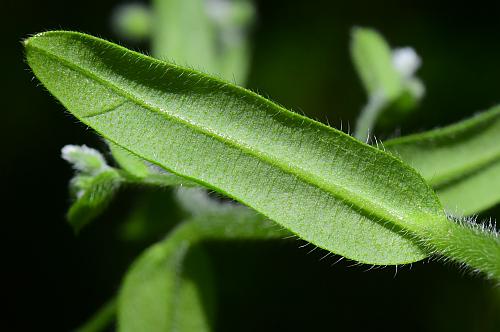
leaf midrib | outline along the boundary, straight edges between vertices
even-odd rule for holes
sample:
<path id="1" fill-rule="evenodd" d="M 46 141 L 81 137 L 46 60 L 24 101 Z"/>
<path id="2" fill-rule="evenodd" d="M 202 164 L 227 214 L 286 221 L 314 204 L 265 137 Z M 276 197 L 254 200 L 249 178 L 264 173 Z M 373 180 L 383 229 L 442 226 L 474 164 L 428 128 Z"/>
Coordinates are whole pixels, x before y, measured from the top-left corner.
<path id="1" fill-rule="evenodd" d="M 319 177 L 309 173 L 295 164 L 293 168 L 281 163 L 273 157 L 268 155 L 257 149 L 254 150 L 243 143 L 220 135 L 214 132 L 209 129 L 181 117 L 172 115 L 166 110 L 151 105 L 130 93 L 81 66 L 76 65 L 66 59 L 43 48 L 31 44 L 30 47 L 56 60 L 66 67 L 92 79 L 132 102 L 154 113 L 159 113 L 173 121 L 180 123 L 204 135 L 211 137 L 248 155 L 264 162 L 279 169 L 284 172 L 297 177 L 304 182 L 341 201 L 351 203 L 344 206 L 366 216 L 375 216 L 371 220 L 384 226 L 386 221 L 402 227 L 397 221 L 402 216 L 393 215 L 390 210 L 379 204 L 363 199 L 361 196 L 350 190 L 338 185 L 323 185 Z M 78 116 L 82 119 L 87 119 L 113 111 L 118 108 L 108 108 L 102 112 L 98 112 L 85 116 Z M 231 197 L 233 196 L 220 188 L 216 189 Z M 191 179 L 197 182 L 203 182 L 197 179 Z M 176 173 L 173 169 L 168 171 Z M 147 160 L 153 163 L 158 162 Z M 234 198 L 241 201 L 241 198 Z"/>

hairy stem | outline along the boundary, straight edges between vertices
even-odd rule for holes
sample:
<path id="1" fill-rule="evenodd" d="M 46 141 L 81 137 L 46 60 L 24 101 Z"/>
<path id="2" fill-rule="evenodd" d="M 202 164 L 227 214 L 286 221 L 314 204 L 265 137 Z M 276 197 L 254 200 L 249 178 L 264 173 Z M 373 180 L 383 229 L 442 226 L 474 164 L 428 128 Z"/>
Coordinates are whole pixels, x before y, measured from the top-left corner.
<path id="1" fill-rule="evenodd" d="M 373 133 L 377 119 L 382 110 L 386 107 L 387 103 L 386 99 L 383 95 L 375 93 L 376 94 L 371 95 L 368 102 L 361 112 L 358 118 L 354 134 L 354 137 L 361 141 L 368 141 L 373 135 Z"/>
<path id="2" fill-rule="evenodd" d="M 449 260 L 467 266 L 477 273 L 482 272 L 490 279 L 500 281 L 500 237 L 492 225 L 483 225 L 474 223 L 470 221 L 457 221 L 449 220 L 444 227 L 436 227 L 423 229 L 416 231 L 416 240 L 422 243 L 425 247 L 429 248 L 432 254 L 437 256 L 444 260 Z"/>

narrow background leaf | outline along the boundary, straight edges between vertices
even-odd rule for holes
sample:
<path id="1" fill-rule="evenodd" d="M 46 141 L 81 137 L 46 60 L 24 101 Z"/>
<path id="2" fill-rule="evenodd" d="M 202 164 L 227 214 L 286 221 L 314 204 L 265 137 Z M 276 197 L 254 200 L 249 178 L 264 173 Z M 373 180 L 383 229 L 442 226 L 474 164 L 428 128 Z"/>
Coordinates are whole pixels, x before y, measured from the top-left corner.
<path id="1" fill-rule="evenodd" d="M 435 189 L 441 201 L 449 213 L 459 215 L 468 215 L 480 212 L 500 202 L 500 106 L 496 106 L 488 111 L 462 122 L 446 127 L 414 135 L 394 139 L 384 143 L 385 148 L 396 155 L 415 168 Z"/>
<path id="2" fill-rule="evenodd" d="M 180 225 L 163 241 L 154 245 L 138 258 L 126 275 L 119 294 L 118 317 L 119 331 L 210 331 L 213 324 L 215 305 L 213 283 L 213 273 L 209 258 L 200 246 L 203 241 L 212 240 L 261 240 L 281 238 L 288 233 L 263 217 L 241 206 L 228 203 L 218 203 L 211 201 L 211 207 L 203 214 L 199 214 L 195 208 L 193 217 Z M 204 196 L 203 191 L 194 190 Z"/>

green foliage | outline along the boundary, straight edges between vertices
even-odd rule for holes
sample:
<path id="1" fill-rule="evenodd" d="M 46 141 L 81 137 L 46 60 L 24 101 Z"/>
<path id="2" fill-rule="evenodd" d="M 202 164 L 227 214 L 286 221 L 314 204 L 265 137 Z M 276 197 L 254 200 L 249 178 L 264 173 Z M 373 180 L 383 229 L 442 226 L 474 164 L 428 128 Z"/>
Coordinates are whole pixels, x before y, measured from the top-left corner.
<path id="1" fill-rule="evenodd" d="M 154 173 L 152 169 L 147 165 L 145 161 L 139 158 L 126 150 L 115 144 L 109 142 L 108 144 L 113 157 L 116 162 L 120 168 L 127 172 L 131 176 L 140 179 L 146 178 Z"/>
<path id="2" fill-rule="evenodd" d="M 356 138 L 363 140 L 372 136 L 377 122 L 387 125 L 391 125 L 400 121 L 411 109 L 415 107 L 424 92 L 424 87 L 418 78 L 413 75 L 420 65 L 420 60 L 412 48 L 403 48 L 392 50 L 388 44 L 380 34 L 374 30 L 363 28 L 356 28 L 352 30 L 351 53 L 354 64 L 368 95 L 368 102 L 359 117 L 354 134 Z"/>
<path id="3" fill-rule="evenodd" d="M 62 158 L 70 162 L 77 173 L 70 183 L 70 190 L 74 202 L 69 209 L 67 217 L 69 222 L 77 232 L 84 226 L 101 213 L 111 200 L 121 184 L 122 178 L 118 171 L 108 166 L 104 158 L 99 152 L 84 145 L 83 146 L 67 145 L 62 150 Z"/>
<path id="4" fill-rule="evenodd" d="M 259 96 L 225 81 L 245 82 L 248 63 L 248 29 L 254 18 L 254 9 L 248 0 L 154 0 L 151 13 L 146 6 L 121 8 L 115 15 L 115 24 L 122 36 L 134 39 L 151 38 L 154 56 L 199 69 L 222 78 L 226 81 L 169 63 L 159 61 L 87 35 L 62 31 L 39 34 L 25 41 L 27 59 L 36 76 L 76 117 L 107 139 L 117 168 L 109 167 L 98 151 L 84 147 L 70 147 L 63 155 L 78 172 L 70 184 L 75 201 L 67 216 L 77 231 L 99 214 L 122 185 L 143 185 L 157 187 L 182 186 L 175 191 L 177 202 L 189 215 L 162 240 L 148 248 L 132 265 L 124 278 L 116 303 L 114 299 L 81 330 L 96 331 L 105 327 L 117 311 L 119 331 L 210 331 L 216 310 L 213 267 L 203 246 L 206 241 L 279 239 L 295 234 L 317 246 L 363 263 L 388 265 L 414 262 L 431 255 L 465 264 L 491 278 L 500 279 L 500 240 L 492 227 L 482 226 L 463 220 L 448 220 L 441 204 L 452 214 L 472 214 L 488 208 L 499 201 L 500 168 L 497 148 L 500 108 L 496 108 L 473 119 L 442 129 L 385 142 L 388 153 L 357 141 L 341 132 L 286 110 Z M 399 121 L 417 104 L 425 89 L 414 74 L 421 61 L 411 48 L 392 50 L 382 36 L 372 29 L 353 29 L 351 49 L 353 60 L 368 95 L 368 103 L 360 116 L 355 135 L 360 141 L 372 135 L 376 125 L 390 126 Z M 171 207 L 159 195 L 150 195 L 139 201 L 119 233 L 126 241 L 150 241 L 169 228 L 159 216 Z M 244 203 L 261 214 L 236 203 L 221 203 L 212 198 L 199 186 L 204 186 Z"/>
<path id="5" fill-rule="evenodd" d="M 148 245 L 161 239 L 167 234 L 182 216 L 172 195 L 172 190 L 165 190 L 162 188 L 156 189 L 152 188 L 148 190 L 134 190 L 137 194 L 132 203 L 129 211 L 117 230 L 117 235 L 122 241 L 138 245 Z"/>
<path id="6" fill-rule="evenodd" d="M 126 276 L 121 289 L 119 301 L 118 322 L 120 331 L 209 331 L 210 314 L 205 312 L 211 306 L 204 302 L 208 301 L 200 288 L 204 283 L 209 282 L 210 270 L 209 261 L 206 257 L 193 255 L 202 255 L 203 251 L 193 250 L 188 254 L 192 257 L 187 258 L 189 242 L 180 228 L 179 231 L 174 231 L 166 240 L 155 245 L 149 249 L 134 263 Z M 195 267 L 202 271 L 189 276 L 185 275 L 188 267 Z M 190 302 L 189 310 L 184 310 L 183 304 L 186 300 Z M 196 260 L 195 264 L 187 265 L 185 260 L 191 261 Z M 187 325 L 196 328 L 187 330 Z M 191 281 L 189 277 L 197 279 Z"/>
<path id="7" fill-rule="evenodd" d="M 113 25 L 114 29 L 118 35 L 125 39 L 136 41 L 144 40 L 150 37 L 152 26 L 151 28 L 152 22 L 151 13 L 148 7 L 139 3 L 131 3 L 119 6 L 113 14 Z"/>
<path id="8" fill-rule="evenodd" d="M 161 168 L 149 165 L 143 160 L 116 145 L 111 143 L 110 148 L 116 161 L 122 169 L 111 168 L 98 151 L 84 146 L 67 145 L 62 150 L 62 157 L 72 164 L 77 173 L 70 183 L 70 191 L 74 201 L 69 210 L 67 217 L 69 222 L 77 232 L 102 213 L 114 196 L 118 189 L 124 185 L 136 185 L 160 187 L 167 187 L 181 185 L 189 187 L 194 186 L 193 182 L 162 170 Z"/>
<path id="9" fill-rule="evenodd" d="M 75 116 L 111 141 L 172 172 L 214 189 L 250 206 L 313 244 L 357 261 L 374 264 L 395 264 L 415 261 L 435 252 L 470 265 L 493 277 L 500 277 L 500 246 L 497 234 L 475 227 L 465 227 L 447 219 L 436 196 L 419 174 L 391 155 L 355 140 L 341 132 L 286 110 L 249 91 L 190 70 L 156 60 L 93 37 L 74 32 L 47 32 L 28 39 L 25 44 L 28 62 L 39 79 Z"/>
<path id="10" fill-rule="evenodd" d="M 368 95 L 381 94 L 385 99 L 392 100 L 398 97 L 402 92 L 403 88 L 400 76 L 392 61 L 392 52 L 389 46 L 381 35 L 374 30 L 362 28 L 355 28 L 352 32 L 351 51 L 353 60 Z"/>
<path id="11" fill-rule="evenodd" d="M 168 235 L 166 239 L 154 245 L 143 253 L 132 266 L 126 276 L 120 291 L 118 306 L 118 324 L 121 331 L 210 331 L 215 308 L 213 282 L 213 273 L 210 263 L 210 259 L 200 246 L 202 241 L 235 239 L 242 240 L 262 240 L 284 237 L 287 233 L 261 216 L 244 207 L 231 203 L 219 203 L 211 200 L 202 189 L 183 190 L 179 189 L 178 197 L 191 216 Z"/>
<path id="12" fill-rule="evenodd" d="M 77 117 L 109 140 L 174 173 L 192 179 L 249 205 L 314 244 L 357 261 L 375 264 L 391 264 L 412 262 L 423 258 L 427 255 L 405 235 L 394 231 L 385 224 L 401 227 L 403 222 L 415 225 L 447 223 L 435 195 L 415 172 L 388 154 L 358 142 L 343 133 L 286 110 L 250 92 L 192 71 L 158 61 L 95 38 L 77 33 L 51 32 L 32 37 L 27 43 L 27 58 L 36 75 L 46 86 Z M 82 102 L 87 95 L 98 102 Z M 79 84 L 76 95 L 74 84 Z M 57 80 L 51 79 L 57 71 Z M 404 179 L 406 186 L 399 185 Z"/>
<path id="13" fill-rule="evenodd" d="M 447 212 L 456 215 L 468 215 L 480 212 L 492 206 L 500 201 L 500 144 L 500 106 L 496 106 L 490 110 L 468 120 L 443 128 L 391 140 L 384 143 L 385 148 L 399 157 L 417 170 L 435 189 Z"/>
<path id="14" fill-rule="evenodd" d="M 122 178 L 116 170 L 111 169 L 94 176 L 84 176 L 80 175 L 75 177 L 71 182 L 72 192 L 77 194 L 73 196 L 75 200 L 71 206 L 67 215 L 68 220 L 76 232 L 80 231 L 82 228 L 99 215 L 100 215 L 112 199 L 122 183 Z"/>
<path id="15" fill-rule="evenodd" d="M 123 170 L 121 174 L 125 181 L 131 184 L 149 185 L 153 186 L 166 187 L 181 185 L 190 187 L 191 186 L 195 186 L 195 183 L 184 178 L 175 175 L 166 171 L 160 167 L 153 165 L 115 144 L 110 142 L 109 144 L 112 155 L 116 162 Z"/>
<path id="16" fill-rule="evenodd" d="M 246 35 L 254 17 L 253 8 L 248 0 L 225 1 L 217 0 L 193 0 L 189 1 L 181 0 L 153 0 L 154 24 L 152 39 L 152 52 L 156 57 L 169 60 L 185 66 L 193 66 L 197 69 L 211 74 L 220 76 L 228 80 L 235 80 L 240 84 L 245 81 L 248 68 L 248 43 Z"/>

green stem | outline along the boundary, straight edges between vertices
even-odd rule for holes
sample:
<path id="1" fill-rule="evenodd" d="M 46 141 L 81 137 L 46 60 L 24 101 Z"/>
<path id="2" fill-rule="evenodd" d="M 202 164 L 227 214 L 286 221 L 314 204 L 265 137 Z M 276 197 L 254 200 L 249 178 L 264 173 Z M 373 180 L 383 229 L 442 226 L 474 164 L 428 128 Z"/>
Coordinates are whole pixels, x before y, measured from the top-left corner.
<path id="1" fill-rule="evenodd" d="M 120 175 L 126 184 L 139 185 L 144 185 L 154 187 L 168 187 L 180 185 L 183 186 L 191 187 L 200 186 L 193 182 L 173 174 L 155 174 L 151 173 L 146 176 L 140 177 L 132 175 L 124 170 L 119 170 Z"/>
<path id="2" fill-rule="evenodd" d="M 500 282 L 500 235 L 491 227 L 485 226 L 466 221 L 455 222 L 449 219 L 444 227 L 423 230 L 415 233 L 420 233 L 416 240 L 422 241 L 423 245 L 429 248 L 433 254 L 440 256 L 445 260 L 450 260 L 460 264 L 464 264 L 471 268 L 474 272 L 482 272 L 490 279 Z"/>
<path id="3" fill-rule="evenodd" d="M 387 100 L 382 94 L 378 93 L 373 93 L 370 97 L 366 105 L 361 112 L 358 118 L 354 134 L 354 137 L 361 141 L 368 141 L 372 137 L 376 122 L 380 114 L 387 104 Z"/>

